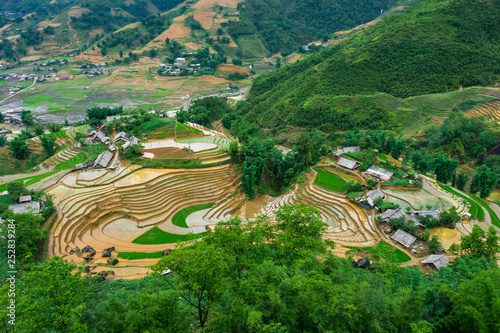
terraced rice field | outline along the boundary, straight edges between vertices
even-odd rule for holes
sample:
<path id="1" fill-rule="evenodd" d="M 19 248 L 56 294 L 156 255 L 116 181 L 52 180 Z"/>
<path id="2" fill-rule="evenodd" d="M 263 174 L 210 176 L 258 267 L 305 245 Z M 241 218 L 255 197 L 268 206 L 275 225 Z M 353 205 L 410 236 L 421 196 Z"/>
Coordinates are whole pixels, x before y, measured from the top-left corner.
<path id="1" fill-rule="evenodd" d="M 495 121 L 500 122 L 500 98 L 495 100 L 491 101 L 476 107 L 469 111 L 465 112 L 465 116 L 470 118 L 475 117 L 486 117 L 490 121 Z"/>
<path id="2" fill-rule="evenodd" d="M 347 188 L 347 184 L 342 178 L 337 175 L 333 173 L 327 172 L 324 168 L 318 167 L 313 169 L 317 172 L 314 182 L 315 184 L 337 192 L 345 192 Z"/>
<path id="3" fill-rule="evenodd" d="M 165 233 L 183 236 L 191 232 L 197 234 L 205 232 L 205 226 L 185 228 L 173 225 L 172 220 L 174 215 L 185 208 L 205 203 L 207 204 L 223 200 L 234 192 L 239 183 L 238 179 L 234 178 L 234 172 L 228 165 L 223 167 L 188 170 L 139 170 L 107 185 L 91 187 L 75 187 L 66 185 L 72 181 L 68 180 L 48 192 L 55 195 L 55 201 L 61 213 L 51 229 L 49 255 L 57 255 L 70 258 L 81 264 L 83 259 L 74 254 L 68 254 L 77 245 L 80 249 L 90 244 L 98 252 L 109 246 L 116 246 L 118 252 L 156 252 L 168 248 L 173 248 L 175 244 L 147 245 L 132 243 L 135 239 L 155 227 Z M 105 174 L 89 177 L 89 181 L 105 176 Z M 105 262 L 97 254 L 95 263 Z"/>
<path id="4" fill-rule="evenodd" d="M 106 264 L 105 258 L 100 258 L 102 249 L 114 245 L 120 259 L 119 267 L 127 266 L 142 267 L 135 274 L 145 274 L 146 266 L 155 262 L 160 250 L 176 247 L 173 242 L 189 239 L 188 233 L 203 234 L 208 226 L 235 216 L 251 217 L 244 195 L 237 192 L 240 182 L 231 166 L 224 165 L 220 167 L 186 170 L 142 169 L 121 177 L 116 177 L 106 185 L 83 186 L 81 176 L 89 183 L 95 182 L 100 183 L 107 174 L 95 171 L 69 175 L 55 187 L 49 191 L 60 211 L 58 218 L 51 228 L 49 244 L 49 256 L 56 255 L 73 260 L 78 264 L 85 263 L 80 255 L 69 253 L 75 246 L 81 249 L 88 244 L 98 252 L 90 264 Z M 371 221 L 361 209 L 349 203 L 344 197 L 314 184 L 314 178 L 311 174 L 307 183 L 282 196 L 274 198 L 269 197 L 266 204 L 259 207 L 273 220 L 275 211 L 284 205 L 304 202 L 321 210 L 323 221 L 329 225 L 325 237 L 344 245 L 363 246 L 373 246 L 378 240 Z"/>
<path id="5" fill-rule="evenodd" d="M 173 137 L 177 136 L 178 138 L 193 135 L 200 134 L 204 133 L 200 130 L 183 124 L 176 123 L 176 128 L 168 128 L 158 129 L 154 131 L 147 133 L 146 136 L 147 140 L 151 140 L 167 138 Z"/>

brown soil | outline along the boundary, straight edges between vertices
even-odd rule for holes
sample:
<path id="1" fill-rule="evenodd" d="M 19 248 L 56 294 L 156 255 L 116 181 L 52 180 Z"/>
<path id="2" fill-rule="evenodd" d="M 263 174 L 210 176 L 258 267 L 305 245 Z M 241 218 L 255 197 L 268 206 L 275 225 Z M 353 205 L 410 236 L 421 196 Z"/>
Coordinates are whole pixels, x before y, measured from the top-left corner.
<path id="1" fill-rule="evenodd" d="M 393 11 L 401 11 L 407 9 L 405 8 L 409 8 L 412 6 L 399 6 L 390 10 Z"/>
<path id="2" fill-rule="evenodd" d="M 229 64 L 222 64 L 217 67 L 217 70 L 219 70 L 234 73 L 238 72 L 240 73 L 247 74 L 251 74 L 250 70 L 246 67 L 241 66 L 237 66 Z"/>
<path id="3" fill-rule="evenodd" d="M 144 150 L 145 154 L 147 152 L 155 155 L 154 159 L 194 159 L 196 155 L 192 154 L 189 154 L 186 150 L 173 147 L 163 147 L 165 148 L 148 149 Z"/>
<path id="4" fill-rule="evenodd" d="M 362 24 L 352 29 L 344 31 L 340 31 L 334 33 L 336 34 L 349 34 L 355 31 L 364 29 L 370 26 L 375 24 L 380 21 L 380 19 L 376 19 L 364 24 Z"/>

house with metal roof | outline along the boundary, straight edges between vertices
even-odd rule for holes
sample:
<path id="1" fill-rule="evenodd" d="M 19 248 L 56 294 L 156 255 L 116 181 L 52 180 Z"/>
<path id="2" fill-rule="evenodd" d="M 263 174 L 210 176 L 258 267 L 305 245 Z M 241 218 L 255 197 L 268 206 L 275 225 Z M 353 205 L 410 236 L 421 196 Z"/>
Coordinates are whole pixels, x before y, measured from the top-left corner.
<path id="1" fill-rule="evenodd" d="M 406 232 L 401 229 L 398 229 L 390 238 L 399 243 L 405 247 L 408 248 L 416 241 L 416 237 Z"/>
<path id="2" fill-rule="evenodd" d="M 394 174 L 394 173 L 387 170 L 383 168 L 373 165 L 365 171 L 371 176 L 375 177 L 383 181 L 388 181 L 393 178 Z"/>
<path id="3" fill-rule="evenodd" d="M 349 147 L 346 147 L 338 149 L 335 151 L 335 155 L 338 156 L 339 156 L 344 153 L 355 152 L 360 152 L 360 150 L 359 146 L 353 146 Z"/>
<path id="4" fill-rule="evenodd" d="M 384 222 L 388 223 L 391 219 L 395 219 L 406 215 L 403 209 L 402 208 L 399 208 L 395 209 L 389 209 L 384 212 L 380 215 L 382 217 L 381 218 L 380 222 Z"/>
<path id="5" fill-rule="evenodd" d="M 129 141 L 125 142 L 122 147 L 125 149 L 127 149 L 129 146 L 139 144 L 139 139 L 137 137 L 133 136 L 131 137 L 130 137 Z"/>
<path id="6" fill-rule="evenodd" d="M 373 207 L 375 202 L 376 198 L 381 197 L 384 199 L 385 197 L 385 193 L 378 189 L 375 189 L 370 191 L 364 196 L 363 197 L 363 202 L 370 207 Z"/>
<path id="7" fill-rule="evenodd" d="M 113 157 L 113 154 L 110 152 L 106 150 L 98 156 L 93 165 L 93 168 L 99 169 L 100 168 L 106 168 L 109 164 Z"/>
<path id="8" fill-rule="evenodd" d="M 448 258 L 444 255 L 434 255 L 434 254 L 421 261 L 422 264 L 426 264 L 434 266 L 438 271 L 441 267 L 447 267 L 450 263 Z"/>
<path id="9" fill-rule="evenodd" d="M 110 138 L 106 136 L 103 132 L 99 130 L 94 135 L 92 139 L 94 141 L 100 141 L 101 143 L 105 143 L 111 140 L 110 139 Z"/>
<path id="10" fill-rule="evenodd" d="M 405 218 L 403 222 L 404 225 L 408 227 L 408 226 L 412 226 L 414 225 L 420 228 L 426 228 L 418 219 L 412 216 L 407 215 L 402 208 L 399 208 L 395 209 L 389 209 L 382 213 L 380 223 L 386 223 L 392 227 L 391 220 L 403 217 L 404 216 Z"/>
<path id="11" fill-rule="evenodd" d="M 25 213 L 34 214 L 39 214 L 41 211 L 41 202 L 28 202 L 30 203 L 25 203 L 14 205 L 10 205 L 8 209 L 12 211 L 15 214 L 21 214 Z"/>
<path id="12" fill-rule="evenodd" d="M 343 157 L 341 157 L 337 163 L 337 165 L 350 170 L 353 170 L 359 167 L 360 165 L 359 163 L 353 160 Z"/>
<path id="13" fill-rule="evenodd" d="M 422 216 L 430 216 L 435 219 L 439 220 L 440 218 L 440 214 L 439 210 L 421 210 L 419 211 L 415 211 L 412 213 L 415 217 Z"/>
<path id="14" fill-rule="evenodd" d="M 120 141 L 125 142 L 129 141 L 128 133 L 127 135 L 124 131 L 120 132 L 115 136 L 115 137 L 113 142 L 116 143 Z"/>
<path id="15" fill-rule="evenodd" d="M 25 196 L 20 196 L 19 199 L 19 204 L 31 202 L 32 198 L 32 196 L 30 195 L 23 195 Z"/>

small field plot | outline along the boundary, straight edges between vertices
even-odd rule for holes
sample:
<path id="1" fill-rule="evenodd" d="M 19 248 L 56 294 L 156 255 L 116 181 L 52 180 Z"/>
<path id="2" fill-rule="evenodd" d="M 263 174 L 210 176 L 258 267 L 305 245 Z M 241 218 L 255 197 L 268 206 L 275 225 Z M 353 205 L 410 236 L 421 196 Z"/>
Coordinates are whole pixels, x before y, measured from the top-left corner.
<path id="1" fill-rule="evenodd" d="M 162 256 L 162 251 L 158 251 L 158 252 L 147 253 L 143 252 L 119 252 L 117 256 L 119 258 L 128 260 L 149 259 L 161 258 Z"/>
<path id="2" fill-rule="evenodd" d="M 133 243 L 138 244 L 164 244 L 175 243 L 181 241 L 186 241 L 199 238 L 207 234 L 206 233 L 182 235 L 172 234 L 164 231 L 155 226 L 155 227 L 146 232 L 134 240 L 133 239 Z"/>
<path id="3" fill-rule="evenodd" d="M 313 169 L 318 173 L 315 178 L 314 183 L 318 185 L 337 192 L 345 192 L 347 188 L 347 182 L 342 179 L 339 175 L 327 171 L 321 167 L 317 167 Z"/>
<path id="4" fill-rule="evenodd" d="M 213 207 L 216 203 L 208 203 L 210 204 L 205 204 L 188 207 L 183 209 L 177 213 L 176 213 L 172 219 L 172 223 L 177 226 L 181 227 L 188 228 L 188 226 L 186 222 L 186 218 L 191 214 L 197 211 L 202 210 Z"/>

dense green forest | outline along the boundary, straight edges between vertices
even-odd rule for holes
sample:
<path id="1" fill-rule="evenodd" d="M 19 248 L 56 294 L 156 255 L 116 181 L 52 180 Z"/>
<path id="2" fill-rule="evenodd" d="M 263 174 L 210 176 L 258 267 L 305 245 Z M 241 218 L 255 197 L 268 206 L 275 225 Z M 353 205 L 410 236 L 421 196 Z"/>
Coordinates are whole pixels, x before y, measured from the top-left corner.
<path id="1" fill-rule="evenodd" d="M 104 280 L 105 273 L 96 276 L 81 272 L 74 275 L 75 265 L 56 256 L 40 264 L 27 266 L 18 277 L 15 331 L 8 323 L 8 284 L 4 278 L 0 287 L 0 327 L 5 332 L 183 332 L 194 331 L 217 332 L 497 332 L 500 328 L 500 284 L 500 270 L 490 254 L 498 249 L 496 232 L 491 228 L 487 235 L 478 225 L 469 236 L 464 236 L 460 256 L 448 267 L 424 273 L 415 266 L 399 267 L 393 253 L 380 248 L 370 259 L 373 263 L 367 268 L 353 268 L 351 256 L 357 252 L 352 250 L 345 259 L 333 256 L 329 250 L 336 245 L 321 238 L 326 227 L 316 209 L 300 205 L 282 207 L 276 214 L 277 223 L 271 223 L 267 216 L 243 223 L 237 218 L 221 223 L 203 239 L 174 250 L 154 265 L 152 276 L 137 280 Z M 174 271 L 173 275 L 159 275 L 168 268 Z"/>
<path id="2" fill-rule="evenodd" d="M 461 86 L 493 84 L 500 73 L 500 27 L 495 20 L 500 14 L 500 1 L 486 0 L 472 6 L 468 0 L 441 0 L 424 2 L 402 13 L 390 16 L 346 41 L 296 63 L 268 73 L 255 79 L 247 101 L 238 104 L 238 120 L 266 128 L 283 127 L 288 124 L 300 126 L 309 126 L 326 130 L 344 130 L 355 127 L 378 129 L 394 129 L 401 125 L 397 120 L 398 115 L 387 111 L 388 107 L 383 105 L 376 96 L 359 96 L 383 92 L 399 98 L 418 95 L 456 90 Z"/>
<path id="3" fill-rule="evenodd" d="M 297 50 L 298 46 L 319 39 L 328 40 L 332 32 L 351 28 L 374 19 L 380 15 L 382 9 L 390 8 L 396 4 L 397 0 L 372 0 L 368 1 L 332 0 L 309 1 L 301 0 L 290 0 L 286 1 L 276 0 L 267 1 L 259 0 L 247 0 L 237 5 L 240 12 L 240 21 L 232 21 L 228 31 L 236 40 L 240 35 L 251 34 L 258 34 L 268 50 L 274 53 L 280 52 L 287 54 Z"/>

